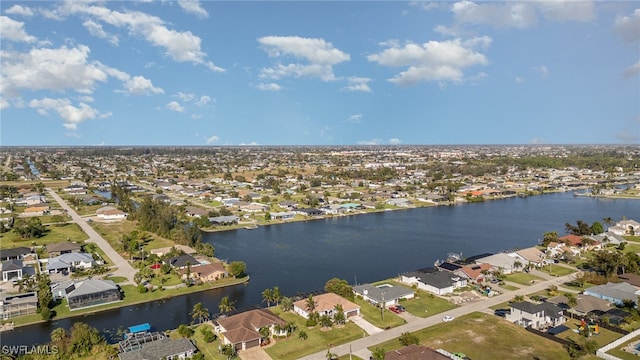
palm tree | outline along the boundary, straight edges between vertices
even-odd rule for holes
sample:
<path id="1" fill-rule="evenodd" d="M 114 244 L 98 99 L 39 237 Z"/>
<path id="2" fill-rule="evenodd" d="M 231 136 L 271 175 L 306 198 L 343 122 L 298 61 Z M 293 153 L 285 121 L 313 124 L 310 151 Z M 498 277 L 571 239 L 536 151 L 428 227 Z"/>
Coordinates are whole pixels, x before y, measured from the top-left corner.
<path id="1" fill-rule="evenodd" d="M 308 335 L 304 329 L 300 329 L 299 334 L 298 332 L 298 337 L 303 340 L 306 340 L 308 337 Z"/>
<path id="2" fill-rule="evenodd" d="M 310 314 L 315 312 L 316 306 L 317 308 L 317 303 L 314 299 L 312 295 L 309 295 L 305 302 L 306 308 L 306 309 Z"/>
<path id="3" fill-rule="evenodd" d="M 191 315 L 194 320 L 198 319 L 201 324 L 204 320 L 202 319 L 208 320 L 209 318 L 209 313 L 208 309 L 204 307 L 202 303 L 198 303 L 196 304 L 195 304 L 191 313 Z"/>
<path id="4" fill-rule="evenodd" d="M 606 225 L 611 226 L 615 224 L 615 221 L 610 217 L 605 217 L 607 218 L 603 218 L 603 221 Z"/>
<path id="5" fill-rule="evenodd" d="M 514 270 L 515 268 L 516 270 L 522 268 L 523 264 L 519 260 L 515 260 L 513 263 Z"/>
<path id="6" fill-rule="evenodd" d="M 282 304 L 281 306 L 283 311 L 289 311 L 293 309 L 293 302 L 291 298 L 287 297 L 283 297 L 282 300 Z"/>
<path id="7" fill-rule="evenodd" d="M 231 300 L 228 296 L 226 296 L 221 299 L 219 306 L 220 312 L 225 313 L 231 312 L 231 311 L 235 310 L 235 302 Z"/>
<path id="8" fill-rule="evenodd" d="M 334 308 L 335 312 L 333 318 L 336 324 L 341 325 L 343 325 L 346 321 L 346 320 L 343 308 L 341 304 L 336 304 Z"/>
<path id="9" fill-rule="evenodd" d="M 276 303 L 276 306 L 278 306 L 283 296 L 278 286 L 276 286 L 272 289 L 273 295 L 273 301 L 277 302 Z"/>
<path id="10" fill-rule="evenodd" d="M 270 334 L 270 330 L 269 327 L 265 326 L 259 329 L 259 332 L 262 338 L 264 339 L 265 343 L 269 343 Z"/>
<path id="11" fill-rule="evenodd" d="M 378 360 L 384 360 L 385 356 L 385 350 L 382 348 L 380 348 L 376 347 L 372 354 L 373 359 Z"/>
<path id="12" fill-rule="evenodd" d="M 332 318 L 327 315 L 328 314 L 324 314 L 320 317 L 319 321 L 322 327 L 326 329 L 327 328 L 331 328 L 331 327 L 333 324 Z"/>
<path id="13" fill-rule="evenodd" d="M 262 292 L 263 302 L 267 302 L 267 308 L 271 307 L 270 306 L 270 304 L 274 299 L 274 293 L 273 289 L 266 289 Z"/>

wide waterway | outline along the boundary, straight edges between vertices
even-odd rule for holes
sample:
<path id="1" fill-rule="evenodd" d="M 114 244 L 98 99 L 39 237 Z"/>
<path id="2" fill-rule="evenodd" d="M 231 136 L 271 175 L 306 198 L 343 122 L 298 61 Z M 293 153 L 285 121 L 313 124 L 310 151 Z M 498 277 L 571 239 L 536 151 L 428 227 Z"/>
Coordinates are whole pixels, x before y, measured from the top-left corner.
<path id="1" fill-rule="evenodd" d="M 640 200 L 575 197 L 570 193 L 557 193 L 525 198 L 515 198 L 471 204 L 401 210 L 267 226 L 251 230 L 244 229 L 206 234 L 204 240 L 213 244 L 218 258 L 245 261 L 251 279 L 249 284 L 192 294 L 53 322 L 17 328 L 1 335 L 2 345 L 18 345 L 48 342 L 51 329 L 58 327 L 70 328 L 74 321 L 82 321 L 101 330 L 110 341 L 119 341 L 118 331 L 132 325 L 148 322 L 157 330 L 176 328 L 179 324 L 191 322 L 190 312 L 196 303 L 201 302 L 213 313 L 217 312 L 220 299 L 228 295 L 240 309 L 262 304 L 262 290 L 278 286 L 286 296 L 322 289 L 326 281 L 334 277 L 360 283 L 371 282 L 395 276 L 400 273 L 434 265 L 434 261 L 445 258 L 449 252 L 461 253 L 465 257 L 487 252 L 497 252 L 509 248 L 534 246 L 545 231 L 556 231 L 563 235 L 565 222 L 575 223 L 578 219 L 591 223 L 607 217 L 619 220 L 623 217 L 640 219 Z"/>

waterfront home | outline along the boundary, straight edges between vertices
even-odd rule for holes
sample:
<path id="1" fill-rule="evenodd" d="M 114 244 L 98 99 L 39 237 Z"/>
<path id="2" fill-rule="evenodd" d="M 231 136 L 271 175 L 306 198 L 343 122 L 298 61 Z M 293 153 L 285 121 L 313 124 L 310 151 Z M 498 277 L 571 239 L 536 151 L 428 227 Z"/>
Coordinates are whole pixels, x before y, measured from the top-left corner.
<path id="1" fill-rule="evenodd" d="M 5 320 L 19 316 L 34 314 L 36 313 L 38 305 L 38 298 L 36 292 L 27 292 L 29 293 L 13 294 L 6 294 L 4 293 L 0 294 L 0 319 Z"/>
<path id="2" fill-rule="evenodd" d="M 525 267 L 528 265 L 532 265 L 536 267 L 540 267 L 544 265 L 546 261 L 545 253 L 541 251 L 536 247 L 531 247 L 529 248 L 521 249 L 509 254 L 515 258 L 519 259 L 522 266 L 518 267 L 521 268 Z"/>
<path id="3" fill-rule="evenodd" d="M 46 245 L 46 250 L 50 257 L 53 257 L 68 253 L 77 253 L 81 252 L 81 245 L 76 243 L 67 241 L 67 242 L 54 243 Z"/>
<path id="4" fill-rule="evenodd" d="M 582 245 L 582 241 L 583 237 L 578 235 L 569 234 L 558 238 L 559 241 L 565 243 L 567 246 L 572 247 L 581 247 Z"/>
<path id="5" fill-rule="evenodd" d="M 230 276 L 226 270 L 221 262 L 214 262 L 216 263 L 204 264 L 190 267 L 191 273 L 189 277 L 194 280 L 199 280 L 203 282 L 213 281 L 221 279 Z M 186 268 L 182 268 L 177 271 L 183 279 L 187 279 Z"/>
<path id="6" fill-rule="evenodd" d="M 121 293 L 119 288 L 113 281 L 109 280 L 85 279 L 87 280 L 72 280 L 51 285 L 51 289 L 54 300 L 62 299 L 66 299 L 70 310 L 76 310 L 88 307 L 96 306 L 121 301 Z"/>
<path id="7" fill-rule="evenodd" d="M 189 217 L 197 217 L 206 216 L 208 213 L 208 211 L 204 209 L 193 206 L 187 206 L 185 209 L 185 214 Z"/>
<path id="8" fill-rule="evenodd" d="M 138 336 L 128 338 L 118 343 L 121 351 L 118 355 L 119 360 L 136 360 L 159 359 L 187 359 L 192 357 L 198 350 L 188 338 L 175 339 L 171 339 L 159 333 L 145 333 Z"/>
<path id="9" fill-rule="evenodd" d="M 514 265 L 515 259 L 511 256 L 503 253 L 496 254 L 480 258 L 475 260 L 476 263 L 485 263 L 490 264 L 493 268 L 498 269 L 504 274 L 511 274 L 515 269 Z"/>
<path id="10" fill-rule="evenodd" d="M 410 200 L 406 198 L 392 198 L 387 200 L 384 202 L 388 205 L 399 207 L 410 207 L 412 204 Z"/>
<path id="11" fill-rule="evenodd" d="M 600 242 L 604 245 L 612 245 L 617 246 L 626 241 L 622 236 L 609 231 L 608 231 L 601 234 L 590 236 L 590 238 L 598 242 Z"/>
<path id="12" fill-rule="evenodd" d="M 287 322 L 266 309 L 256 309 L 226 317 L 219 318 L 215 324 L 215 331 L 220 337 L 224 345 L 231 344 L 238 350 L 244 350 L 261 345 L 263 340 L 259 330 L 264 327 L 268 328 L 271 334 L 276 336 L 285 335 L 285 331 L 275 332 L 275 325 L 285 326 Z"/>
<path id="13" fill-rule="evenodd" d="M 279 202 L 278 206 L 284 209 L 290 210 L 294 210 L 297 209 L 298 205 L 297 202 L 289 200 L 287 200 Z"/>
<path id="14" fill-rule="evenodd" d="M 361 297 L 365 300 L 376 306 L 380 306 L 380 304 L 385 307 L 397 304 L 402 299 L 409 299 L 414 298 L 415 294 L 414 290 L 408 287 L 400 285 L 394 285 L 387 283 L 375 286 L 370 284 L 358 285 L 353 287 L 353 290 L 356 295 Z"/>
<path id="15" fill-rule="evenodd" d="M 256 212 L 262 212 L 267 211 L 269 210 L 269 206 L 264 204 L 256 203 L 247 203 L 247 204 L 239 206 L 240 211 L 255 213 Z"/>
<path id="16" fill-rule="evenodd" d="M 617 222 L 615 226 L 610 226 L 607 230 L 617 235 L 635 235 L 640 234 L 640 223 L 634 220 L 624 220 Z"/>
<path id="17" fill-rule="evenodd" d="M 318 216 L 323 214 L 323 211 L 319 210 L 321 209 L 311 208 L 304 208 L 300 209 L 297 209 L 293 211 L 297 214 L 308 216 Z"/>
<path id="18" fill-rule="evenodd" d="M 360 313 L 360 306 L 334 293 L 324 293 L 324 294 L 313 296 L 313 299 L 316 305 L 314 312 L 318 313 L 321 316 L 326 315 L 332 318 L 336 314 L 336 305 L 341 305 L 346 318 L 359 315 Z M 293 306 L 293 311 L 306 319 L 309 319 L 310 314 L 307 308 L 307 298 L 294 302 Z"/>
<path id="19" fill-rule="evenodd" d="M 416 286 L 420 289 L 439 295 L 445 295 L 451 293 L 456 289 L 467 285 L 467 279 L 445 271 L 426 272 L 418 271 L 409 272 L 401 275 L 401 282 Z"/>
<path id="20" fill-rule="evenodd" d="M 547 327 L 553 327 L 558 326 L 566 322 L 562 309 L 556 305 L 550 303 L 544 302 L 540 304 L 536 304 L 524 301 L 526 302 L 517 302 L 510 304 L 511 311 L 505 315 L 506 320 L 507 320 L 525 327 L 531 327 L 535 329 L 541 329 Z"/>
<path id="21" fill-rule="evenodd" d="M 630 300 L 637 303 L 638 299 L 638 295 L 640 295 L 640 291 L 633 286 L 625 282 L 615 283 L 608 282 L 607 284 L 593 287 L 584 290 L 583 293 L 589 295 L 615 303 L 617 305 L 622 305 L 624 300 Z"/>
<path id="22" fill-rule="evenodd" d="M 99 219 L 106 220 L 123 220 L 127 217 L 126 213 L 114 207 L 110 206 L 106 206 L 96 210 L 96 215 Z"/>
<path id="23" fill-rule="evenodd" d="M 387 352 L 384 357 L 385 360 L 450 360 L 455 358 L 445 355 L 437 351 L 427 347 L 421 345 L 411 344 L 411 345 Z M 459 359 L 457 356 L 455 359 Z"/>
<path id="24" fill-rule="evenodd" d="M 489 272 L 492 268 L 491 264 L 485 263 L 475 264 L 466 265 L 453 273 L 459 276 L 465 277 L 472 283 L 483 283 L 485 279 L 485 273 Z"/>
<path id="25" fill-rule="evenodd" d="M 3 261 L 14 259 L 15 260 L 21 259 L 20 260 L 24 259 L 27 255 L 32 253 L 30 248 L 24 247 L 16 247 L 18 248 L 2 249 L 0 251 L 0 260 Z"/>
<path id="26" fill-rule="evenodd" d="M 16 280 L 21 280 L 23 276 L 23 261 L 21 260 L 12 259 L 10 260 L 2 261 L 1 265 L 2 281 Z"/>
<path id="27" fill-rule="evenodd" d="M 89 269 L 94 266 L 95 262 L 91 254 L 85 253 L 64 253 L 64 254 L 51 258 L 47 259 L 46 270 L 50 273 L 56 273 L 65 271 L 67 272 L 74 271 L 77 269 Z"/>
<path id="28" fill-rule="evenodd" d="M 226 225 L 237 224 L 240 218 L 236 216 L 219 216 L 215 217 L 210 217 L 209 220 L 212 225 Z"/>
<path id="29" fill-rule="evenodd" d="M 276 220 L 284 220 L 291 219 L 295 217 L 295 213 L 288 211 L 286 212 L 278 212 L 270 213 L 271 215 L 271 219 Z"/>

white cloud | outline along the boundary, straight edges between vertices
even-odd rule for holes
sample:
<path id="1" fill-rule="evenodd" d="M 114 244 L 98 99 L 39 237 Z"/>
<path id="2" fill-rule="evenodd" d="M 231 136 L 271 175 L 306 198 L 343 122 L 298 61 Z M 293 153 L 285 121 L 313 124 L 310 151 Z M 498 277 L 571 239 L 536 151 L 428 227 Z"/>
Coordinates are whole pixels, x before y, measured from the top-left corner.
<path id="1" fill-rule="evenodd" d="M 348 91 L 371 92 L 373 90 L 369 87 L 368 83 L 372 80 L 370 78 L 358 77 L 352 77 L 348 78 L 348 83 L 349 84 L 342 88 L 342 90 Z"/>
<path id="2" fill-rule="evenodd" d="M 158 87 L 154 87 L 151 80 L 145 78 L 141 76 L 134 76 L 134 77 L 126 81 L 124 85 L 128 93 L 132 95 L 141 95 L 160 94 L 165 93 L 163 89 Z"/>
<path id="3" fill-rule="evenodd" d="M 549 70 L 546 65 L 542 65 L 540 66 L 534 67 L 531 69 L 539 73 L 543 78 L 547 78 L 549 75 Z"/>
<path id="4" fill-rule="evenodd" d="M 639 62 L 637 62 L 632 65 L 628 67 L 624 70 L 623 75 L 625 77 L 630 77 L 640 73 L 640 60 L 637 61 Z"/>
<path id="5" fill-rule="evenodd" d="M 352 122 L 353 123 L 360 123 L 362 119 L 363 115 L 361 114 L 354 114 L 350 116 L 349 115 L 348 121 Z"/>
<path id="6" fill-rule="evenodd" d="M 88 56 L 91 50 L 86 46 L 80 45 L 74 49 L 63 46 L 57 49 L 41 48 L 35 48 L 26 53 L 3 53 L 3 65 L 1 69 L 2 79 L 2 92 L 17 96 L 19 89 L 40 90 L 45 89 L 59 91 L 70 89 L 83 93 L 91 93 L 97 82 L 103 82 L 107 80 L 108 76 L 103 65 L 98 62 L 88 62 Z"/>
<path id="7" fill-rule="evenodd" d="M 402 47 L 396 46 L 386 49 L 379 53 L 368 56 L 368 60 L 389 67 L 408 67 L 404 70 L 388 81 L 401 85 L 410 85 L 421 81 L 460 82 L 464 79 L 464 70 L 469 67 L 477 65 L 486 65 L 488 61 L 485 55 L 476 51 L 475 47 L 487 48 L 493 39 L 486 36 L 464 40 L 458 39 L 443 41 L 432 41 L 422 44 L 409 43 Z"/>
<path id="8" fill-rule="evenodd" d="M 200 98 L 195 104 L 199 106 L 203 106 L 207 104 L 213 100 L 212 98 L 206 95 L 202 96 Z"/>
<path id="9" fill-rule="evenodd" d="M 78 100 L 86 103 L 89 102 L 93 102 L 96 100 L 93 97 L 84 95 L 86 96 L 82 96 L 78 97 Z"/>
<path id="10" fill-rule="evenodd" d="M 237 145 L 242 146 L 255 146 L 259 145 L 258 143 L 254 141 L 255 142 L 245 143 L 240 143 Z"/>
<path id="11" fill-rule="evenodd" d="M 330 43 L 323 39 L 313 38 L 306 38 L 295 36 L 267 36 L 258 39 L 258 41 L 270 57 L 277 58 L 285 57 L 289 56 L 295 59 L 306 61 L 306 64 L 297 63 L 293 63 L 286 65 L 278 64 L 270 68 L 263 68 L 259 77 L 263 78 L 279 79 L 286 76 L 303 77 L 316 77 L 326 81 L 336 80 L 333 71 L 333 66 L 339 63 L 350 60 L 350 56 L 336 48 Z"/>
<path id="12" fill-rule="evenodd" d="M 176 97 L 182 101 L 184 102 L 188 102 L 194 99 L 195 98 L 195 94 L 191 93 L 185 93 L 179 92 L 173 97 Z"/>
<path id="13" fill-rule="evenodd" d="M 119 45 L 119 40 L 116 35 L 109 34 L 104 30 L 100 24 L 92 20 L 88 20 L 83 23 L 83 25 L 89 32 L 92 35 L 102 39 L 106 39 L 109 42 L 114 45 Z"/>
<path id="14" fill-rule="evenodd" d="M 378 145 L 382 142 L 381 141 L 380 139 L 370 139 L 372 140 L 368 140 L 358 141 L 357 144 L 360 145 Z"/>
<path id="15" fill-rule="evenodd" d="M 178 5 L 187 13 L 195 15 L 200 18 L 208 18 L 209 15 L 207 11 L 203 8 L 198 0 L 178 0 Z"/>
<path id="16" fill-rule="evenodd" d="M 9 107 L 10 105 L 8 101 L 3 97 L 0 97 L 0 110 L 2 110 Z"/>
<path id="17" fill-rule="evenodd" d="M 514 80 L 515 80 L 516 83 L 521 83 L 525 82 L 525 78 L 517 76 L 516 76 Z"/>
<path id="18" fill-rule="evenodd" d="M 573 0 L 567 0 L 512 2 L 486 2 L 476 3 L 465 0 L 453 4 L 451 8 L 456 24 L 472 24 L 487 25 L 499 28 L 527 28 L 537 24 L 540 13 L 547 20 L 560 22 L 569 21 L 585 22 L 592 21 L 597 17 L 593 1 Z M 446 28 L 438 28 L 442 31 Z"/>
<path id="19" fill-rule="evenodd" d="M 176 101 L 172 101 L 168 103 L 167 103 L 165 107 L 170 110 L 178 112 L 184 112 L 185 109 Z"/>
<path id="20" fill-rule="evenodd" d="M 215 135 L 212 136 L 206 139 L 206 144 L 209 145 L 211 144 L 219 141 L 219 137 Z"/>
<path id="21" fill-rule="evenodd" d="M 109 113 L 102 113 L 88 105 L 81 102 L 76 106 L 72 105 L 70 100 L 66 98 L 55 99 L 49 98 L 44 98 L 42 99 L 34 99 L 29 102 L 29 107 L 36 109 L 37 112 L 42 115 L 49 115 L 49 111 L 55 111 L 64 121 L 63 126 L 70 130 L 76 130 L 78 124 L 84 121 L 99 118 L 106 118 L 112 115 Z"/>
<path id="22" fill-rule="evenodd" d="M 479 4 L 469 1 L 462 1 L 454 4 L 452 8 L 456 22 L 463 23 L 490 25 L 497 27 L 510 27 L 523 28 L 531 26 L 537 22 L 537 17 L 535 9 L 532 3 L 514 3 L 510 2 L 502 3 L 487 3 Z"/>
<path id="23" fill-rule="evenodd" d="M 69 1 L 57 9 L 54 15 L 60 16 L 78 14 L 90 16 L 97 20 L 119 28 L 126 28 L 133 34 L 141 36 L 151 44 L 165 49 L 165 54 L 177 62 L 190 62 L 204 65 L 213 71 L 220 72 L 225 70 L 204 59 L 208 56 L 201 49 L 201 38 L 188 31 L 181 32 L 167 28 L 163 20 L 157 17 L 141 12 L 127 10 L 123 12 L 112 10 L 100 5 L 83 2 Z"/>
<path id="24" fill-rule="evenodd" d="M 282 90 L 282 88 L 279 84 L 275 83 L 259 83 L 254 87 L 260 90 L 267 91 L 278 91 Z"/>
<path id="25" fill-rule="evenodd" d="M 15 15 L 19 15 L 27 17 L 30 17 L 34 15 L 34 12 L 28 7 L 16 4 L 4 11 L 6 14 Z"/>
<path id="26" fill-rule="evenodd" d="M 596 16 L 596 13 L 593 1 L 575 0 L 558 0 L 550 1 L 540 1 L 536 3 L 538 8 L 546 19 L 561 22 L 567 21 L 586 22 L 595 20 Z"/>
<path id="27" fill-rule="evenodd" d="M 0 32 L 4 40 L 19 42 L 33 42 L 37 40 L 35 36 L 28 35 L 24 28 L 24 22 L 17 21 L 5 16 L 0 16 Z"/>
<path id="28" fill-rule="evenodd" d="M 402 143 L 402 141 L 400 139 L 396 138 L 392 138 L 388 140 L 389 144 L 393 145 L 397 145 Z"/>
<path id="29" fill-rule="evenodd" d="M 615 19 L 614 26 L 615 31 L 626 41 L 635 41 L 640 40 L 640 8 L 635 10 L 632 14 L 628 16 L 619 16 Z"/>

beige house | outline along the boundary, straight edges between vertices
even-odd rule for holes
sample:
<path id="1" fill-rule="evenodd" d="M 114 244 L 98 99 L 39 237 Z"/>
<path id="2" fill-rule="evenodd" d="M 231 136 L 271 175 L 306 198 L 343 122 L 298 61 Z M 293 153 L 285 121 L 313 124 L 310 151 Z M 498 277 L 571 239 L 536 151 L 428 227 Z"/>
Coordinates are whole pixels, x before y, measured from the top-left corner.
<path id="1" fill-rule="evenodd" d="M 327 293 L 315 296 L 313 298 L 316 304 L 316 307 L 314 311 L 321 315 L 326 315 L 333 317 L 336 311 L 336 305 L 341 305 L 344 313 L 346 317 L 356 316 L 360 314 L 360 306 L 334 293 Z M 294 312 L 305 318 L 309 318 L 310 313 L 307 309 L 307 299 L 304 299 L 294 302 Z"/>
<path id="2" fill-rule="evenodd" d="M 226 270 L 221 262 L 215 262 L 217 263 L 206 264 L 190 267 L 191 272 L 190 277 L 195 280 L 200 280 L 204 282 L 214 281 L 230 276 Z M 186 267 L 178 271 L 181 275 L 184 280 L 187 276 L 186 271 Z"/>
<path id="3" fill-rule="evenodd" d="M 114 207 L 110 206 L 106 206 L 96 210 L 96 214 L 99 219 L 106 220 L 123 220 L 127 217 L 126 213 Z"/>

